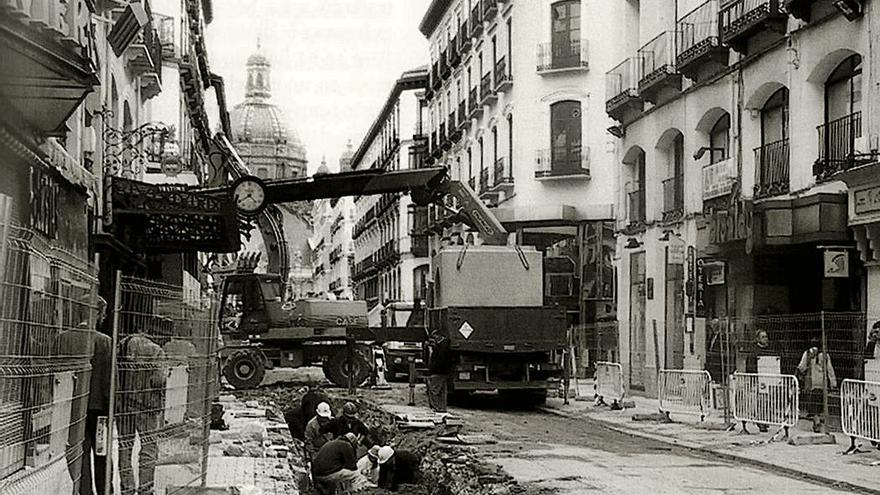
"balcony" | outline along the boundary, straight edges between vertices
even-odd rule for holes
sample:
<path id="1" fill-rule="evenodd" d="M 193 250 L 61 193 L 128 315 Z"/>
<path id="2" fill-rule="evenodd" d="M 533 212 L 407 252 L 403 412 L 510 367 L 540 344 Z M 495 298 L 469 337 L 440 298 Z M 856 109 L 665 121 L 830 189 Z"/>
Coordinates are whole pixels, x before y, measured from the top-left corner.
<path id="1" fill-rule="evenodd" d="M 492 83 L 492 76 L 491 71 L 482 76 L 480 86 L 480 98 L 481 104 L 491 104 L 497 100 L 497 96 L 494 90 Z"/>
<path id="2" fill-rule="evenodd" d="M 431 85 L 434 90 L 438 90 L 442 85 L 442 80 L 440 76 L 439 69 L 439 63 L 435 61 L 432 65 L 431 74 Z"/>
<path id="3" fill-rule="evenodd" d="M 492 21 L 498 12 L 497 4 L 495 0 L 482 0 L 483 8 L 482 7 L 483 20 L 488 22 Z"/>
<path id="4" fill-rule="evenodd" d="M 640 97 L 638 91 L 638 71 L 640 63 L 638 58 L 633 57 L 627 59 L 606 73 L 606 113 L 616 121 L 621 122 L 631 113 L 637 113 L 643 110 L 644 102 Z"/>
<path id="5" fill-rule="evenodd" d="M 678 175 L 666 179 L 662 182 L 663 192 L 663 203 L 662 222 L 674 222 L 679 220 L 683 217 L 684 207 L 684 175 Z"/>
<path id="6" fill-rule="evenodd" d="M 709 0 L 678 20 L 676 26 L 678 38 L 676 60 L 676 67 L 684 76 L 698 82 L 700 73 L 712 73 L 715 69 L 719 69 L 727 66 L 729 62 L 729 49 L 720 42 L 718 27 L 718 0 Z"/>
<path id="7" fill-rule="evenodd" d="M 443 50 L 440 55 L 439 62 L 439 72 L 442 79 L 448 78 L 451 74 L 451 69 L 447 57 L 447 50 Z"/>
<path id="8" fill-rule="evenodd" d="M 477 191 L 476 186 L 476 178 L 474 177 L 470 177 L 468 180 L 468 186 L 473 190 L 476 192 Z"/>
<path id="9" fill-rule="evenodd" d="M 478 118 L 482 115 L 483 111 L 483 106 L 478 101 L 477 88 L 472 88 L 469 93 L 468 103 L 469 111 L 469 117 L 474 118 Z"/>
<path id="10" fill-rule="evenodd" d="M 494 162 L 493 188 L 498 189 L 511 190 L 513 187 L 514 181 L 512 173 L 512 163 L 505 157 L 500 157 Z"/>
<path id="11" fill-rule="evenodd" d="M 728 195 L 732 190 L 737 178 L 736 162 L 731 158 L 704 166 L 702 170 L 702 196 L 705 201 Z"/>
<path id="12" fill-rule="evenodd" d="M 488 168 L 484 168 L 480 170 L 479 181 L 479 190 L 481 193 L 485 192 L 489 190 L 490 182 L 490 172 Z"/>
<path id="13" fill-rule="evenodd" d="M 462 134 L 460 123 L 456 121 L 456 114 L 454 110 L 448 117 L 449 135 L 449 140 L 452 145 L 459 140 Z"/>
<path id="14" fill-rule="evenodd" d="M 646 197 L 645 190 L 638 184 L 631 183 L 627 195 L 627 216 L 630 228 L 638 228 L 646 223 Z"/>
<path id="15" fill-rule="evenodd" d="M 446 130 L 446 123 L 444 122 L 440 124 L 438 135 L 438 141 L 441 149 L 445 150 L 449 148 L 451 145 L 448 138 Z"/>
<path id="16" fill-rule="evenodd" d="M 589 66 L 588 57 L 588 40 L 574 39 L 566 43 L 543 43 L 538 45 L 537 50 L 537 72 L 540 74 L 549 74 L 558 72 L 573 71 L 583 71 L 588 70 Z"/>
<path id="17" fill-rule="evenodd" d="M 466 19 L 461 25 L 458 33 L 459 51 L 462 56 L 471 48 L 472 44 L 471 36 L 468 23 Z"/>
<path id="18" fill-rule="evenodd" d="M 466 100 L 461 100 L 458 105 L 458 117 L 457 124 L 458 128 L 462 131 L 468 127 L 470 123 L 470 120 L 467 116 L 467 109 Z"/>
<path id="19" fill-rule="evenodd" d="M 722 7 L 719 13 L 720 30 L 721 42 L 729 46 L 740 53 L 745 53 L 751 37 L 763 31 L 770 30 L 784 35 L 787 21 L 787 16 L 781 8 L 780 0 L 732 0 Z"/>
<path id="20" fill-rule="evenodd" d="M 86 0 L 0 0 L 0 28 L 5 34 L 0 42 L 0 98 L 4 99 L 22 115 L 33 129 L 45 135 L 61 136 L 64 132 L 64 123 L 85 96 L 97 84 L 98 54 L 96 49 L 95 28 L 91 18 L 94 3 Z"/>
<path id="21" fill-rule="evenodd" d="M 507 66 L 507 62 L 505 57 L 502 57 L 496 62 L 494 71 L 495 83 L 495 90 L 499 92 L 506 92 L 512 87 L 513 83 L 512 76 Z"/>
<path id="22" fill-rule="evenodd" d="M 769 143 L 754 149 L 756 174 L 754 192 L 754 198 L 759 199 L 773 196 L 788 193 L 790 188 L 789 142 L 788 138 L 774 142 Z"/>
<path id="23" fill-rule="evenodd" d="M 458 41 L 457 37 L 453 37 L 449 44 L 447 51 L 448 60 L 451 67 L 453 69 L 457 68 L 460 64 L 462 59 Z"/>
<path id="24" fill-rule="evenodd" d="M 590 178 L 589 163 L 589 147 L 573 147 L 565 149 L 545 149 L 537 150 L 535 156 L 535 177 L 540 180 L 567 179 L 582 179 L 586 180 Z"/>
<path id="25" fill-rule="evenodd" d="M 393 265 L 399 260 L 400 254 L 398 246 L 396 241 L 388 241 L 373 255 L 375 264 L 380 269 L 387 266 Z"/>
<path id="26" fill-rule="evenodd" d="M 428 236 L 423 234 L 411 234 L 411 248 L 410 250 L 412 255 L 416 257 L 427 257 L 429 252 L 428 247 Z"/>
<path id="27" fill-rule="evenodd" d="M 438 135 L 436 130 L 431 132 L 430 137 L 430 152 L 433 154 L 435 150 L 439 149 L 439 143 L 437 139 Z"/>
<path id="28" fill-rule="evenodd" d="M 638 91 L 641 98 L 655 104 L 662 96 L 681 92 L 682 78 L 676 69 L 674 44 L 677 33 L 671 32 L 664 32 L 645 44 L 638 52 L 638 57 L 641 63 L 640 68 Z"/>
<path id="29" fill-rule="evenodd" d="M 175 59 L 180 56 L 179 49 L 176 42 L 175 25 L 176 27 L 176 19 L 170 16 L 154 13 L 152 19 L 153 25 L 157 32 L 159 38 L 159 42 L 162 48 L 162 58 L 167 60 L 170 59 Z"/>
<path id="30" fill-rule="evenodd" d="M 128 47 L 125 52 L 126 65 L 133 77 L 140 76 L 142 98 L 146 100 L 156 95 L 161 91 L 162 59 L 163 48 L 158 34 L 150 22 L 141 31 L 136 38 Z"/>
<path id="31" fill-rule="evenodd" d="M 862 117 L 861 112 L 856 112 L 817 127 L 819 143 L 819 157 L 814 166 L 814 174 L 818 181 L 825 181 L 842 172 L 876 161 L 874 154 L 862 152 L 860 144 L 862 136 Z"/>
<path id="32" fill-rule="evenodd" d="M 481 9 L 481 2 L 478 0 L 475 3 L 470 16 L 470 35 L 475 38 L 481 36 L 484 30 L 482 14 Z"/>

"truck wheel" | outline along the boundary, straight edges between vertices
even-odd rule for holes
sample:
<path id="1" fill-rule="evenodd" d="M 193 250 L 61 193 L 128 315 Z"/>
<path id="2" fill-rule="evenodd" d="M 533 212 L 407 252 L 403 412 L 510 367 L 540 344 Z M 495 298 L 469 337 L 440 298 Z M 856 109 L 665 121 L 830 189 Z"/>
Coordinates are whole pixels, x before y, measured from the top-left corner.
<path id="1" fill-rule="evenodd" d="M 247 350 L 239 350 L 230 355 L 226 362 L 223 371 L 224 375 L 231 386 L 238 390 L 245 389 L 256 388 L 262 381 L 265 374 L 265 370 L 262 359 L 254 352 Z"/>
<path id="2" fill-rule="evenodd" d="M 335 385 L 344 388 L 349 386 L 349 378 L 350 374 L 347 350 L 343 349 L 330 356 L 331 357 L 323 362 L 323 371 L 326 378 Z M 371 368 L 369 362 L 362 353 L 355 351 L 353 359 L 353 364 L 351 372 L 354 378 L 354 383 L 357 387 L 363 385 L 369 378 L 371 374 Z"/>

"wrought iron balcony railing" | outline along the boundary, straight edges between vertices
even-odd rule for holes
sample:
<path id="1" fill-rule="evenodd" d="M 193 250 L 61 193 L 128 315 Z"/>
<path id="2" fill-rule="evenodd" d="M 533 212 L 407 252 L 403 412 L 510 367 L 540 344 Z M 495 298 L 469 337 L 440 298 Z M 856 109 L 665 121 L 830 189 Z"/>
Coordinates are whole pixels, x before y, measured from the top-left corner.
<path id="1" fill-rule="evenodd" d="M 470 177 L 468 180 L 468 184 L 471 189 L 475 191 L 476 191 L 476 178 L 474 177 Z"/>
<path id="2" fill-rule="evenodd" d="M 470 29 L 467 18 L 462 23 L 459 29 L 458 34 L 459 50 L 462 56 L 471 47 L 472 43 Z"/>
<path id="3" fill-rule="evenodd" d="M 481 6 L 481 0 L 476 0 L 472 9 L 470 17 L 470 26 L 471 30 L 470 33 L 472 37 L 476 37 L 480 36 L 483 32 L 483 22 Z"/>
<path id="4" fill-rule="evenodd" d="M 638 91 L 640 61 L 638 57 L 632 57 L 625 60 L 606 73 L 606 112 L 616 120 L 621 121 L 625 110 L 631 107 L 641 108 L 641 102 Z"/>
<path id="5" fill-rule="evenodd" d="M 495 16 L 498 12 L 497 5 L 495 0 L 482 0 L 483 8 L 482 7 L 483 19 L 486 21 L 491 21 Z"/>
<path id="6" fill-rule="evenodd" d="M 507 65 L 506 57 L 503 56 L 496 62 L 494 71 L 495 87 L 497 91 L 505 91 L 512 86 L 513 80 Z"/>
<path id="7" fill-rule="evenodd" d="M 642 46 L 637 52 L 640 63 L 639 80 L 639 91 L 640 95 L 650 90 L 655 91 L 658 86 L 668 84 L 671 78 L 677 77 L 678 84 L 680 89 L 680 78 L 677 74 L 675 63 L 675 46 L 676 32 L 663 32 Z"/>
<path id="8" fill-rule="evenodd" d="M 510 163 L 506 157 L 500 157 L 495 161 L 494 168 L 493 186 L 499 186 L 505 184 L 513 184 L 513 177 Z"/>
<path id="9" fill-rule="evenodd" d="M 699 66 L 706 62 L 713 62 L 726 66 L 728 62 L 728 49 L 720 43 L 718 18 L 719 0 L 708 0 L 697 8 L 681 17 L 676 24 L 677 42 L 676 67 L 691 79 L 698 71 Z"/>
<path id="10" fill-rule="evenodd" d="M 672 221 L 682 218 L 684 207 L 684 175 L 678 175 L 665 179 L 662 184 L 663 186 L 663 211 L 662 213 L 664 221 Z"/>
<path id="11" fill-rule="evenodd" d="M 755 34 L 776 28 L 776 30 L 783 30 L 788 15 L 782 10 L 780 0 L 730 0 L 720 8 L 719 17 L 721 42 L 730 46 L 739 52 L 744 53 L 749 38 Z"/>
<path id="12" fill-rule="evenodd" d="M 480 100 L 483 104 L 487 102 L 495 96 L 495 92 L 492 83 L 492 74 L 493 73 L 489 72 L 482 76 L 480 86 Z"/>
<path id="13" fill-rule="evenodd" d="M 467 116 L 467 107 L 466 102 L 464 99 L 458 103 L 458 118 L 457 123 L 459 127 L 464 126 L 469 120 Z"/>
<path id="14" fill-rule="evenodd" d="M 538 45 L 537 54 L 537 71 L 542 72 L 571 69 L 583 70 L 589 68 L 588 49 L 588 40 L 584 39 L 571 39 L 567 43 L 559 42 L 542 43 Z"/>
<path id="15" fill-rule="evenodd" d="M 629 221 L 630 225 L 635 225 L 644 224 L 646 220 L 646 190 L 639 184 L 635 183 L 630 185 L 630 190 L 627 194 L 628 205 L 627 217 Z"/>
<path id="16" fill-rule="evenodd" d="M 490 181 L 489 168 L 484 168 L 480 170 L 479 183 L 479 192 L 484 192 L 489 189 Z"/>
<path id="17" fill-rule="evenodd" d="M 589 167 L 589 147 L 573 146 L 564 148 L 537 149 L 535 156 L 535 178 L 589 178 L 590 174 Z"/>
<path id="18" fill-rule="evenodd" d="M 819 157 L 814 168 L 818 180 L 826 180 L 835 174 L 871 160 L 871 155 L 861 156 L 856 147 L 856 142 L 862 135 L 862 117 L 861 112 L 855 112 L 817 127 L 819 143 Z"/>
<path id="19" fill-rule="evenodd" d="M 756 199 L 764 198 L 789 192 L 790 186 L 789 139 L 784 139 L 760 146 L 754 149 L 756 174 L 754 195 Z"/>

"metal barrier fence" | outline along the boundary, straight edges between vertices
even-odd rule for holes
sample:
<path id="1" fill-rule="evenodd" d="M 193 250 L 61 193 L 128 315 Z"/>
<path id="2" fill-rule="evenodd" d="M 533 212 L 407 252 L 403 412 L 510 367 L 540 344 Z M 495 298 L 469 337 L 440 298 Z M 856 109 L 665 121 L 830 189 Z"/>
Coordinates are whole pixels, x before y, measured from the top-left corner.
<path id="1" fill-rule="evenodd" d="M 594 375 L 597 362 L 618 362 L 618 325 L 616 321 L 606 321 L 575 325 L 571 327 L 569 333 L 569 345 L 575 349 L 576 362 L 576 373 L 579 378 L 587 378 Z"/>
<path id="2" fill-rule="evenodd" d="M 875 382 L 847 379 L 842 383 L 840 400 L 842 429 L 851 439 L 851 444 L 845 454 L 859 451 L 855 442 L 856 438 L 868 440 L 877 444 L 880 440 L 880 382 Z"/>
<path id="3" fill-rule="evenodd" d="M 608 403 L 609 400 L 612 406 L 617 405 L 622 401 L 625 395 L 623 368 L 619 363 L 597 362 L 595 378 L 597 399 L 602 403 Z"/>
<path id="4" fill-rule="evenodd" d="M 172 494 L 185 491 L 190 487 L 203 485 L 206 473 L 211 404 L 217 389 L 217 358 L 218 328 L 216 320 L 216 299 L 201 294 L 198 288 L 187 289 L 158 282 L 121 277 L 117 290 L 121 306 L 118 313 L 117 350 L 117 379 L 111 422 L 115 427 L 118 475 L 113 481 L 115 494 L 155 493 Z"/>
<path id="5" fill-rule="evenodd" d="M 63 250 L 49 243 L 37 233 L 0 221 L 0 493 L 16 494 L 37 487 L 44 493 L 79 493 L 79 488 L 90 380 L 90 360 L 96 317 L 96 278 L 94 268 L 82 257 Z"/>
<path id="6" fill-rule="evenodd" d="M 671 413 L 698 415 L 702 422 L 710 411 L 710 389 L 711 377 L 708 371 L 692 370 L 675 370 L 661 369 L 658 375 L 658 405 L 660 412 L 669 417 Z"/>
<path id="7" fill-rule="evenodd" d="M 746 423 L 751 422 L 761 425 L 772 425 L 779 426 L 785 429 L 785 436 L 788 437 L 788 428 L 796 426 L 799 416 L 799 406 L 798 402 L 799 392 L 798 382 L 794 375 L 747 373 L 735 372 L 733 379 L 733 415 L 735 420 L 742 423 L 743 431 L 747 432 Z"/>

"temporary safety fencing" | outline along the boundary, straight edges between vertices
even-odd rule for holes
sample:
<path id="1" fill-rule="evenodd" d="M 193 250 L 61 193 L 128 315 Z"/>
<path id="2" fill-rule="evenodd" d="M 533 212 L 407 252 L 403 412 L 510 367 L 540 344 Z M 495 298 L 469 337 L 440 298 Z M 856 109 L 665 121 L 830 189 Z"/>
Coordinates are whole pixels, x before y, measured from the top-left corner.
<path id="1" fill-rule="evenodd" d="M 880 382 L 875 382 L 847 379 L 843 383 L 841 389 L 841 417 L 842 429 L 851 439 L 851 445 L 845 453 L 859 452 L 855 442 L 856 438 L 867 440 L 874 442 L 880 442 Z"/>
<path id="2" fill-rule="evenodd" d="M 597 397 L 601 402 L 613 404 L 623 400 L 625 395 L 624 384 L 624 380 L 622 367 L 619 363 L 601 362 L 597 362 L 595 379 L 596 381 L 596 393 Z"/>
<path id="3" fill-rule="evenodd" d="M 195 279 L 185 288 L 154 281 L 122 277 L 118 288 L 121 296 L 118 329 L 117 386 L 115 396 L 114 424 L 119 456 L 119 486 L 114 492 L 121 495 L 140 493 L 174 493 L 202 484 L 206 471 L 211 402 L 217 390 L 217 348 L 219 331 L 216 320 L 217 308 L 215 299 L 202 294 Z"/>
<path id="4" fill-rule="evenodd" d="M 773 425 L 783 427 L 788 437 L 788 428 L 796 426 L 799 416 L 799 389 L 796 377 L 792 375 L 747 373 L 736 372 L 733 376 L 733 410 L 734 420 L 742 422 L 744 432 L 748 421 L 761 425 Z"/>
<path id="5" fill-rule="evenodd" d="M 97 280 L 94 269 L 84 254 L 65 251 L 36 232 L 0 220 L 0 494 L 35 493 L 34 486 L 41 493 L 78 493 L 85 436 L 90 377 L 90 358 L 95 328 Z"/>
<path id="6" fill-rule="evenodd" d="M 711 375 L 705 370 L 675 370 L 661 369 L 658 378 L 658 394 L 659 410 L 668 417 L 672 413 L 695 415 L 699 415 L 702 422 L 710 411 L 710 391 Z"/>

